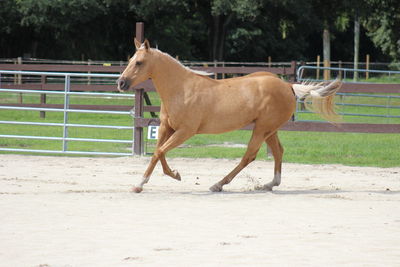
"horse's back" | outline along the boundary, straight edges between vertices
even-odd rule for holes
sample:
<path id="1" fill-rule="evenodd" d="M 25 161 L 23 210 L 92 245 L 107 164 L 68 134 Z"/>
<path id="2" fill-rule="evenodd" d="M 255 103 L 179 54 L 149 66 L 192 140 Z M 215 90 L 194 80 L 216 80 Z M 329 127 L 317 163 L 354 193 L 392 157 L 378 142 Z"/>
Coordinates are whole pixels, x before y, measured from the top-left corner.
<path id="1" fill-rule="evenodd" d="M 250 93 L 257 94 L 257 97 L 260 97 L 260 100 L 273 97 L 284 98 L 290 102 L 295 99 L 291 84 L 286 82 L 273 73 L 265 72 L 256 72 L 256 73 L 241 77 L 241 79 L 230 80 L 226 82 L 227 90 L 231 90 L 232 93 L 236 93 L 248 95 Z M 230 88 L 236 88 L 232 90 Z"/>
<path id="2" fill-rule="evenodd" d="M 270 119 L 281 121 L 288 121 L 295 108 L 295 98 L 291 89 L 291 85 L 274 75 L 254 75 L 252 76 L 245 76 L 240 79 L 232 79 L 220 80 L 219 84 L 209 90 L 210 94 L 208 100 L 197 106 L 198 112 L 203 114 L 201 125 L 199 128 L 199 133 L 219 133 L 229 131 L 243 127 L 255 121 L 259 120 L 266 121 Z"/>
<path id="3" fill-rule="evenodd" d="M 261 76 L 250 77 L 248 78 L 257 80 L 257 86 L 256 90 L 260 91 L 260 98 L 255 105 L 261 105 L 264 110 L 263 111 L 267 113 L 275 113 L 284 115 L 289 113 L 290 115 L 294 112 L 296 101 L 295 96 L 292 89 L 292 85 L 283 80 L 276 76 L 270 75 L 259 75 Z"/>

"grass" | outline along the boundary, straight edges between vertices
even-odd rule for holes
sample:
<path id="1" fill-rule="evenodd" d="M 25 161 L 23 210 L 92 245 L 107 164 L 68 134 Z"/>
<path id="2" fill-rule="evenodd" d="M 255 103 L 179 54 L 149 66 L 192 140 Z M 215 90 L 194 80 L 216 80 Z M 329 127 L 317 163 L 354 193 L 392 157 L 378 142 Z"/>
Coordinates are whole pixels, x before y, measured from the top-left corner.
<path id="1" fill-rule="evenodd" d="M 400 83 L 400 74 L 394 73 L 390 75 L 383 73 L 370 72 L 369 74 L 369 78 L 367 80 L 366 76 L 366 72 L 358 72 L 358 77 L 355 82 L 366 83 L 378 83 L 383 84 L 388 83 L 386 84 L 395 83 Z M 353 72 L 347 72 L 346 76 L 345 76 L 343 71 L 341 75 L 336 71 L 331 71 L 331 79 L 337 78 L 341 77 L 342 81 L 351 83 L 355 81 L 353 77 Z M 312 70 L 308 69 L 307 72 L 307 76 L 302 77 L 303 80 L 311 79 L 310 80 L 316 79 L 316 70 Z M 322 76 L 323 70 L 320 70 L 320 75 L 318 79 L 322 79 Z"/>
<path id="2" fill-rule="evenodd" d="M 280 132 L 280 138 L 285 150 L 284 161 L 311 164 L 342 164 L 347 165 L 387 167 L 400 166 L 400 134 L 368 134 L 346 133 L 294 132 Z M 226 144 L 246 144 L 250 138 L 251 131 L 236 131 L 219 135 L 197 135 L 188 140 L 185 145 L 169 152 L 168 157 L 217 158 L 241 158 L 245 151 L 245 147 L 227 147 Z M 336 101 L 344 104 L 361 103 L 375 105 L 389 105 L 393 108 L 382 108 L 341 106 L 339 111 L 345 113 L 382 114 L 400 115 L 400 99 L 392 98 L 389 103 L 387 98 L 341 97 Z M 131 126 L 133 122 L 131 116 L 117 115 L 72 113 L 69 117 L 69 123 L 86 124 L 117 125 Z M 132 130 L 99 129 L 83 128 L 70 128 L 69 137 L 113 139 L 123 139 L 132 140 Z M 40 119 L 38 111 L 20 111 L 0 110 L 0 120 L 7 120 L 62 123 L 64 115 L 60 112 L 46 112 L 46 119 Z M 45 126 L 27 126 L 0 124 L 0 134 L 51 136 L 62 136 L 62 128 Z M 61 149 L 61 141 L 32 140 L 9 138 L 0 138 L 0 147 L 11 147 L 37 149 L 57 150 Z M 79 142 L 69 142 L 69 150 L 121 152 L 130 152 L 130 144 Z M 71 97 L 71 104 L 93 104 L 132 105 L 133 99 L 111 99 L 103 98 Z M 345 116 L 343 121 L 350 122 L 389 123 L 400 123 L 400 118 Z M 17 103 L 18 94 L 0 94 L 0 102 Z M 320 120 L 315 114 L 305 113 L 299 113 L 298 118 L 304 120 Z M 63 103 L 63 97 L 48 95 L 47 103 L 58 104 Z M 38 95 L 24 95 L 24 103 L 39 103 Z M 265 144 L 258 154 L 258 160 L 273 160 L 266 157 Z M 159 105 L 159 99 L 155 93 L 150 94 L 153 105 Z M 151 153 L 154 148 L 154 141 L 149 141 L 147 145 L 147 151 Z M 147 118 L 151 114 L 146 114 Z"/>
<path id="3" fill-rule="evenodd" d="M 400 134 L 378 134 L 344 133 L 306 132 L 295 132 L 281 131 L 279 135 L 285 150 L 284 158 L 285 162 L 291 162 L 315 164 L 338 164 L 364 166 L 372 166 L 387 167 L 400 166 Z M 251 131 L 236 131 L 219 135 L 198 135 L 185 142 L 185 146 L 177 148 L 169 152 L 168 156 L 172 157 L 217 158 L 241 158 L 247 149 L 238 147 L 223 147 L 224 143 L 246 145 L 251 135 Z M 400 124 L 400 118 L 391 118 L 386 115 L 400 116 L 400 98 L 376 98 L 356 96 L 337 97 L 336 103 L 345 104 L 338 107 L 338 113 L 355 114 L 376 114 L 382 117 L 356 116 L 343 115 L 343 122 L 360 123 L 387 123 Z M 297 120 L 322 120 L 318 115 L 311 113 L 297 113 Z M 267 159 L 265 144 L 260 150 L 257 159 Z M 157 94 L 149 94 L 152 102 L 159 104 Z M 154 151 L 154 142 L 148 140 L 148 152 Z M 351 106 L 347 104 L 380 105 L 385 107 Z M 218 144 L 221 146 L 209 146 Z"/>
<path id="4" fill-rule="evenodd" d="M 315 164 L 340 164 L 356 166 L 368 166 L 389 167 L 400 166 L 400 136 L 397 134 L 376 134 L 342 133 L 302 132 L 298 132 L 280 131 L 279 136 L 282 144 L 285 150 L 284 157 L 284 162 Z M 236 131 L 234 132 L 218 135 L 198 135 L 193 137 L 185 143 L 185 146 L 177 148 L 169 152 L 168 157 L 215 158 L 241 158 L 245 152 L 246 148 L 238 147 L 224 147 L 224 143 L 246 144 L 251 135 L 251 131 Z M 257 160 L 273 160 L 266 157 L 266 147 L 264 144 L 258 153 Z M 149 150 L 152 151 L 153 147 L 149 145 Z M 218 144 L 222 146 L 209 146 Z"/>
<path id="5" fill-rule="evenodd" d="M 357 80 L 357 82 L 371 83 L 400 83 L 400 75 L 398 74 L 393 74 L 389 76 L 390 75 L 375 73 L 370 73 L 370 76 L 367 80 L 365 77 L 365 73 L 359 73 L 359 77 Z M 351 78 L 343 80 L 346 82 L 354 82 L 354 79 Z"/>

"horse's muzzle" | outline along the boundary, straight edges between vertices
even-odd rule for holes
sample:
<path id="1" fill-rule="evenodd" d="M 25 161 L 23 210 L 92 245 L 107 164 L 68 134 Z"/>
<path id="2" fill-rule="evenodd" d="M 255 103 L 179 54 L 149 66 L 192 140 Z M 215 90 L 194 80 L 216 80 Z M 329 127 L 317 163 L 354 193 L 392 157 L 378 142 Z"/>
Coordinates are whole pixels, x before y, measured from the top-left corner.
<path id="1" fill-rule="evenodd" d="M 128 80 L 123 78 L 120 78 L 117 80 L 118 90 L 122 92 L 128 90 L 129 88 L 129 82 Z"/>

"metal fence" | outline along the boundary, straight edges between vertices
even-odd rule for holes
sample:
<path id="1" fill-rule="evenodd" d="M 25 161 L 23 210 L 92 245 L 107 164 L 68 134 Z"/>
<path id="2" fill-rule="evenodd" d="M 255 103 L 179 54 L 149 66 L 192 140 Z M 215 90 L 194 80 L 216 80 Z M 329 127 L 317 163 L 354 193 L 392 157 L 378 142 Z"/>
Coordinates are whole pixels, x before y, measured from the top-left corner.
<path id="1" fill-rule="evenodd" d="M 55 112 L 62 113 L 62 120 L 54 122 L 41 119 L 28 121 L 17 118 L 0 117 L 0 151 L 94 155 L 129 155 L 143 153 L 143 128 L 149 125 L 158 125 L 159 119 L 143 115 L 147 112 L 159 112 L 160 106 L 154 106 L 146 100 L 146 92 L 154 89 L 151 84 L 145 83 L 135 88 L 135 94 L 118 94 L 108 92 L 115 90 L 115 80 L 120 74 L 97 74 L 62 72 L 11 71 L 0 71 L 0 98 L 6 94 L 21 95 L 19 94 L 50 95 L 62 96 L 62 104 L 51 104 L 44 101 L 39 104 L 14 103 L 5 103 L 4 99 L 0 99 L 0 115 L 2 110 L 8 110 L 36 112 Z M 346 81 L 342 87 L 337 103 L 341 108 L 340 113 L 345 116 L 345 123 L 339 128 L 319 121 L 318 117 L 302 108 L 303 103 L 299 101 L 294 120 L 284 126 L 282 130 L 297 131 L 320 131 L 400 133 L 400 83 L 390 84 L 351 82 Z M 129 119 L 129 126 L 116 123 L 107 123 L 113 125 L 101 125 L 97 123 L 74 123 L 69 115 L 76 113 L 91 113 L 106 116 L 122 116 Z M 136 99 L 124 106 L 118 105 L 78 105 L 70 102 L 80 96 L 85 97 L 100 97 Z M 329 70 L 332 77 L 336 77 L 340 72 L 343 76 L 350 77 L 353 69 L 313 67 L 309 66 L 301 66 L 297 72 L 299 81 L 312 80 L 316 81 L 315 73 L 310 75 L 310 71 L 322 70 Z M 36 146 L 40 149 L 28 148 L 22 148 L 14 144 L 14 148 L 1 140 L 11 140 L 12 139 L 46 140 L 60 143 L 60 149 L 49 150 L 44 147 Z M 103 138 L 99 136 L 73 136 L 77 128 L 110 129 L 117 131 L 129 131 L 130 137 L 117 134 Z M 34 131 L 27 131 L 23 134 L 11 132 L 12 127 L 7 128 L 8 125 L 37 128 L 56 127 L 60 129 L 60 133 L 56 137 L 44 132 L 36 135 Z M 97 145 L 100 141 L 104 145 L 114 143 L 118 146 L 124 146 L 123 150 L 101 150 L 96 147 L 95 151 L 82 151 L 86 148 L 79 147 L 80 142 L 90 142 Z M 370 73 L 376 72 L 388 76 L 388 72 L 369 70 Z M 394 77 L 399 73 L 391 71 L 389 76 Z M 25 75 L 22 79 L 18 79 L 18 75 Z M 129 111 L 134 105 L 135 111 Z M 367 70 L 356 70 L 362 73 Z"/>
<path id="2" fill-rule="evenodd" d="M 377 79 L 379 78 L 383 79 L 387 87 L 394 85 L 399 87 L 400 71 L 367 70 L 363 69 L 337 68 L 333 68 L 309 66 L 300 66 L 297 71 L 297 80 L 300 82 L 323 82 L 322 75 L 317 74 L 318 71 L 324 72 L 329 71 L 329 76 L 333 78 L 341 78 L 344 82 L 344 86 L 353 85 L 358 85 L 358 89 L 348 90 L 344 92 L 337 93 L 338 96 L 336 104 L 341 110 L 340 114 L 355 122 L 368 122 L 373 121 L 377 123 L 389 123 L 400 124 L 400 95 L 392 93 L 388 90 L 380 90 L 385 84 L 372 83 L 367 82 L 373 78 Z M 303 109 L 304 101 L 299 99 L 296 111 L 296 121 L 310 121 L 302 118 L 301 114 L 311 113 Z M 368 91 L 374 93 L 363 93 Z"/>
<path id="3" fill-rule="evenodd" d="M 388 82 L 392 79 L 400 79 L 400 71 L 388 70 L 361 69 L 347 68 L 326 67 L 308 66 L 300 66 L 297 70 L 297 77 L 298 81 L 305 81 L 303 80 L 312 81 L 324 81 L 323 77 L 322 72 L 329 72 L 328 77 L 339 78 L 345 81 L 352 82 L 362 82 L 367 83 L 369 79 L 385 76 Z M 364 78 L 364 80 L 361 79 Z"/>
<path id="4" fill-rule="evenodd" d="M 76 73 L 15 71 L 0 71 L 0 93 L 37 94 L 61 95 L 63 99 L 63 108 L 27 107 L 15 105 L 16 106 L 0 106 L 0 110 L 30 111 L 51 112 L 62 112 L 62 122 L 57 123 L 51 122 L 18 121 L 14 120 L 0 120 L 0 125 L 22 125 L 27 126 L 60 127 L 62 130 L 62 136 L 41 136 L 27 135 L 7 134 L 6 130 L 0 133 L 0 138 L 27 139 L 42 140 L 61 141 L 61 146 L 59 150 L 31 149 L 12 147 L 0 147 L 0 151 L 24 152 L 45 153 L 71 154 L 92 155 L 132 155 L 133 147 L 133 138 L 127 139 L 113 139 L 85 138 L 69 137 L 69 130 L 72 128 L 84 128 L 105 129 L 128 130 L 133 134 L 133 118 L 131 126 L 113 125 L 83 124 L 69 123 L 69 114 L 76 113 L 111 114 L 125 116 L 133 116 L 132 111 L 93 110 L 85 109 L 73 109 L 70 105 L 70 100 L 71 96 L 99 97 L 117 98 L 134 98 L 134 94 L 125 94 L 90 92 L 74 92 L 70 90 L 71 86 L 71 78 L 81 77 L 117 79 L 119 74 L 98 74 Z M 11 75 L 47 76 L 54 77 L 62 77 L 64 81 L 64 91 L 35 90 L 13 89 L 4 89 L 1 83 L 2 77 Z M 121 143 L 130 145 L 130 152 L 89 151 L 71 150 L 68 144 L 73 141 L 86 142 Z"/>

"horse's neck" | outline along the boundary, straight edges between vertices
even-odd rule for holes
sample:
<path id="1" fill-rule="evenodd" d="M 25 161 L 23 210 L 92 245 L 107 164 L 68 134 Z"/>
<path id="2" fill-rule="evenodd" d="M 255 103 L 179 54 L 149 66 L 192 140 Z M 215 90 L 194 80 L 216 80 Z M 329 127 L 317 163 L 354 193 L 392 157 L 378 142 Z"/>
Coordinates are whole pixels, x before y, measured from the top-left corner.
<path id="1" fill-rule="evenodd" d="M 190 79 L 197 79 L 196 75 L 168 56 L 158 52 L 157 58 L 159 57 L 155 62 L 155 66 L 152 75 L 152 81 L 155 86 L 157 91 L 161 98 L 164 102 L 168 102 L 172 98 L 176 99 L 178 97 L 183 95 L 185 89 L 184 85 L 184 81 Z"/>

